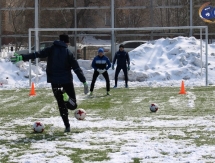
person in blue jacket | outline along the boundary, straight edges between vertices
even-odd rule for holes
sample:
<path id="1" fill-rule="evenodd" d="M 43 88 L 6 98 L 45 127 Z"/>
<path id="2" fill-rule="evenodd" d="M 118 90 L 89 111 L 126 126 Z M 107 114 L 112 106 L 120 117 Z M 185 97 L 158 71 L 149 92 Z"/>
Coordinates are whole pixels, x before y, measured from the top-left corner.
<path id="1" fill-rule="evenodd" d="M 128 88 L 128 72 L 130 69 L 130 58 L 127 52 L 125 51 L 124 50 L 124 46 L 122 43 L 119 47 L 119 49 L 115 54 L 113 61 L 112 68 L 114 71 L 114 65 L 117 59 L 117 65 L 115 73 L 115 84 L 114 88 L 117 88 L 118 77 L 119 73 L 121 70 L 122 69 L 124 73 L 125 79 L 125 87 Z"/>
<path id="2" fill-rule="evenodd" d="M 94 58 L 92 62 L 92 66 L 94 70 L 93 76 L 90 88 L 90 95 L 94 94 L 93 93 L 94 87 L 97 77 L 101 74 L 103 75 L 106 81 L 106 85 L 107 95 L 110 95 L 109 90 L 110 92 L 110 83 L 109 76 L 107 71 L 111 66 L 111 62 L 110 64 L 109 58 L 104 55 L 104 50 L 103 48 L 99 48 L 98 51 L 98 55 Z"/>
<path id="3" fill-rule="evenodd" d="M 44 58 L 48 57 L 47 60 L 46 75 L 47 73 L 47 82 L 51 84 L 52 90 L 58 104 L 59 111 L 65 126 L 65 132 L 70 132 L 70 125 L 68 117 L 68 109 L 73 110 L 77 108 L 76 97 L 76 96 L 73 83 L 73 77 L 71 72 L 72 68 L 74 72 L 75 72 L 79 79 L 84 85 L 84 93 L 87 94 L 88 92 L 88 86 L 86 82 L 86 79 L 79 65 L 72 52 L 67 48 L 69 44 L 69 36 L 65 34 L 63 34 L 59 36 L 59 40 L 54 41 L 52 46 L 46 48 L 38 52 L 33 53 L 16 55 L 15 59 L 12 61 L 15 62 L 22 60 L 26 61 L 30 59 L 40 58 Z"/>

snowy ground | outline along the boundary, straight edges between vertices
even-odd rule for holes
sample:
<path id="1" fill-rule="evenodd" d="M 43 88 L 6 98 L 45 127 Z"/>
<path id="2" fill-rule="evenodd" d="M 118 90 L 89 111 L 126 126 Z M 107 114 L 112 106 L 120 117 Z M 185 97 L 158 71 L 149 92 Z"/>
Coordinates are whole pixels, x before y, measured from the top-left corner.
<path id="1" fill-rule="evenodd" d="M 45 162 L 54 163 L 72 163 L 75 157 L 80 157 L 80 162 L 127 163 L 134 162 L 135 159 L 142 163 L 203 163 L 215 161 L 214 147 L 214 138 L 215 130 L 214 125 L 215 121 L 214 116 L 214 91 L 209 88 L 207 90 L 196 88 L 187 88 L 187 95 L 178 95 L 179 88 L 160 88 L 158 92 L 153 88 L 133 88 L 112 90 L 111 98 L 102 96 L 104 89 L 95 90 L 95 97 L 89 98 L 78 91 L 78 104 L 89 103 L 85 109 L 88 115 L 84 121 L 79 121 L 75 119 L 71 111 L 69 117 L 72 128 L 71 133 L 63 133 L 64 127 L 56 107 L 56 103 L 50 89 L 36 90 L 38 96 L 32 97 L 28 97 L 28 91 L 22 91 L 22 89 L 11 90 L 12 97 L 2 90 L 1 99 L 1 114 L 9 113 L 4 116 L 0 116 L 0 160 L 8 157 L 8 162 L 31 163 Z M 45 129 L 44 133 L 38 134 L 33 134 L 31 128 L 32 124 L 36 121 L 40 121 L 45 124 Z M 150 113 L 147 105 L 152 101 L 156 101 L 159 105 L 159 109 L 157 113 Z M 106 100 L 110 108 L 106 110 L 98 103 Z M 108 158 L 102 161 L 92 161 L 99 157 L 105 158 L 106 153 Z M 91 108 L 93 103 L 97 103 L 96 108 Z M 38 101 L 41 95 L 42 100 Z"/>

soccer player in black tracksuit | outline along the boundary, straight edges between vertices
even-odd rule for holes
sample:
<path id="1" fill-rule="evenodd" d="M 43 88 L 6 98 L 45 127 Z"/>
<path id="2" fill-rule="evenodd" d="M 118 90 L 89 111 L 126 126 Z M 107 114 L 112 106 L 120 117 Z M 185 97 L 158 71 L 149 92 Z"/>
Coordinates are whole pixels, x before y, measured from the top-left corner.
<path id="1" fill-rule="evenodd" d="M 90 95 L 92 95 L 94 87 L 96 80 L 100 73 L 101 74 L 104 76 L 104 77 L 106 81 L 106 85 L 107 95 L 110 95 L 109 90 L 110 92 L 110 83 L 109 76 L 107 71 L 111 66 L 111 64 L 108 58 L 104 55 L 104 51 L 103 48 L 99 48 L 98 51 L 98 55 L 93 59 L 92 64 L 93 69 L 94 67 L 94 72 L 93 77 L 90 88 Z"/>
<path id="2" fill-rule="evenodd" d="M 114 71 L 114 65 L 117 59 L 117 65 L 115 73 L 115 84 L 114 88 L 117 88 L 117 84 L 119 72 L 121 71 L 121 68 L 123 70 L 125 78 L 125 87 L 128 88 L 128 72 L 130 69 L 130 58 L 127 52 L 125 51 L 124 50 L 124 46 L 122 43 L 119 47 L 119 49 L 115 54 L 113 61 L 112 68 Z"/>
<path id="3" fill-rule="evenodd" d="M 47 73 L 47 82 L 51 84 L 52 90 L 57 101 L 59 109 L 59 111 L 65 126 L 65 132 L 70 132 L 70 125 L 68 117 L 68 109 L 73 110 L 77 108 L 76 97 L 76 96 L 73 83 L 73 77 L 71 72 L 71 68 L 75 72 L 79 79 L 84 85 L 84 93 L 87 94 L 88 92 L 88 86 L 86 82 L 86 79 L 82 71 L 79 66 L 78 62 L 75 59 L 73 54 L 67 47 L 69 43 L 69 36 L 64 34 L 59 36 L 60 40 L 61 41 L 54 41 L 52 46 L 46 48 L 41 51 L 33 53 L 27 54 L 23 54 L 19 55 L 15 61 L 26 60 L 38 58 L 43 58 L 48 57 L 47 62 L 46 75 Z"/>

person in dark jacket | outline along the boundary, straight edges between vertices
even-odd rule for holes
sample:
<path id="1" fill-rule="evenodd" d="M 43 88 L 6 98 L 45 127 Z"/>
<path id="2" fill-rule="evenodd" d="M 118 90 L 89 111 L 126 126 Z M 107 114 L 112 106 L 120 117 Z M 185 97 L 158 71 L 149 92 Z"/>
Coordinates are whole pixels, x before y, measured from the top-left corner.
<path id="1" fill-rule="evenodd" d="M 108 58 L 104 54 L 104 50 L 103 48 L 99 48 L 98 51 L 98 55 L 94 58 L 92 62 L 92 66 L 94 70 L 93 77 L 90 88 L 90 95 L 94 94 L 93 93 L 94 87 L 96 80 L 100 73 L 101 74 L 104 76 L 104 77 L 106 81 L 106 85 L 107 95 L 110 95 L 109 90 L 110 92 L 110 83 L 109 76 L 107 71 L 111 66 L 111 64 Z"/>
<path id="2" fill-rule="evenodd" d="M 17 55 L 15 61 L 26 60 L 38 58 L 43 58 L 48 57 L 47 60 L 46 75 L 47 73 L 47 82 L 51 84 L 52 90 L 58 104 L 60 114 L 64 123 L 65 127 L 65 132 L 70 132 L 70 125 L 68 117 L 68 109 L 73 110 L 77 108 L 76 97 L 76 96 L 73 83 L 73 77 L 71 72 L 71 68 L 75 72 L 79 79 L 84 85 L 84 93 L 87 94 L 88 92 L 88 86 L 86 82 L 86 79 L 76 59 L 75 59 L 73 54 L 67 47 L 69 43 L 69 36 L 65 34 L 63 34 L 59 36 L 59 40 L 54 41 L 52 46 L 46 48 L 38 52 L 37 52 L 26 54 Z"/>
<path id="3" fill-rule="evenodd" d="M 121 68 L 123 70 L 125 78 L 125 87 L 128 88 L 128 72 L 130 69 L 130 58 L 127 52 L 125 51 L 124 50 L 124 46 L 122 43 L 119 47 L 119 49 L 115 54 L 113 61 L 112 68 L 114 71 L 114 65 L 117 59 L 117 65 L 115 73 L 115 84 L 114 88 L 117 88 L 117 84 L 119 72 L 121 71 Z"/>

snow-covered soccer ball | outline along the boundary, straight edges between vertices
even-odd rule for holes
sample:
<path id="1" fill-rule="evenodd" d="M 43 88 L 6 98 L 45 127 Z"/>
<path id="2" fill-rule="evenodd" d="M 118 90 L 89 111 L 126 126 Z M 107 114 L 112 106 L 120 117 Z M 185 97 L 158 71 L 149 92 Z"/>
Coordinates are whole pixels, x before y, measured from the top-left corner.
<path id="1" fill-rule="evenodd" d="M 75 109 L 74 116 L 75 116 L 77 120 L 83 120 L 86 116 L 86 111 L 83 109 L 77 109 L 76 111 Z"/>
<path id="2" fill-rule="evenodd" d="M 42 133 L 43 132 L 45 127 L 43 123 L 39 122 L 35 122 L 33 125 L 33 131 L 38 133 Z"/>
<path id="3" fill-rule="evenodd" d="M 157 112 L 158 108 L 158 105 L 156 103 L 152 103 L 150 106 L 150 111 L 153 112 Z"/>

